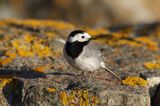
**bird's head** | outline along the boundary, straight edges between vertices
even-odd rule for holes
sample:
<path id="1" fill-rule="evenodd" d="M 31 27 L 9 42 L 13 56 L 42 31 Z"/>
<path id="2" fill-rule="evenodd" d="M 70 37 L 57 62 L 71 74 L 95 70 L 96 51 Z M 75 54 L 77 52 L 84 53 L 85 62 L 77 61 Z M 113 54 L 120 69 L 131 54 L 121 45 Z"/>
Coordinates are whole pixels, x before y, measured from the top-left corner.
<path id="1" fill-rule="evenodd" d="M 92 39 L 90 35 L 86 32 L 81 30 L 76 30 L 70 33 L 68 38 L 68 42 L 72 43 L 77 42 L 88 42 Z"/>

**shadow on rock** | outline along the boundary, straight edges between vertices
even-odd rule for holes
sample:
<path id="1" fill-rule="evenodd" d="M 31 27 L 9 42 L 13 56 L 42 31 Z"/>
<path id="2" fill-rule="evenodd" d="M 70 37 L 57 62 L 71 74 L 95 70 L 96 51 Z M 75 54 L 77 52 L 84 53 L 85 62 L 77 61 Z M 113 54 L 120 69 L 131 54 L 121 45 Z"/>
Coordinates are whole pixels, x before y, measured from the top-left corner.
<path id="1" fill-rule="evenodd" d="M 33 78 L 38 78 L 42 77 L 43 78 L 44 77 L 45 79 L 46 75 L 45 73 L 34 72 L 36 71 L 26 69 L 20 70 L 5 69 L 0 69 L 0 77 L 16 77 L 28 79 Z"/>
<path id="2" fill-rule="evenodd" d="M 49 75 L 61 75 L 74 76 L 81 76 L 79 75 L 78 75 L 70 73 L 64 72 L 66 73 L 58 72 L 55 72 L 51 73 L 46 73 Z"/>

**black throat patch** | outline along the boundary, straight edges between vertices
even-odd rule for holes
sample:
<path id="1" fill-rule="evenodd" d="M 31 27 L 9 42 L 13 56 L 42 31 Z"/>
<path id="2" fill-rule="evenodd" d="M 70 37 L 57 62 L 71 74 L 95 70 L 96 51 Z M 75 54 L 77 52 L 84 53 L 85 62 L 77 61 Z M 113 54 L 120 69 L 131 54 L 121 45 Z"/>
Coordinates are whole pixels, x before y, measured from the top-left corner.
<path id="1" fill-rule="evenodd" d="M 67 55 L 73 58 L 74 60 L 76 58 L 82 53 L 84 46 L 88 44 L 89 42 L 90 41 L 83 42 L 79 42 L 77 41 L 72 43 L 68 42 L 66 44 L 66 49 L 65 47 Z"/>

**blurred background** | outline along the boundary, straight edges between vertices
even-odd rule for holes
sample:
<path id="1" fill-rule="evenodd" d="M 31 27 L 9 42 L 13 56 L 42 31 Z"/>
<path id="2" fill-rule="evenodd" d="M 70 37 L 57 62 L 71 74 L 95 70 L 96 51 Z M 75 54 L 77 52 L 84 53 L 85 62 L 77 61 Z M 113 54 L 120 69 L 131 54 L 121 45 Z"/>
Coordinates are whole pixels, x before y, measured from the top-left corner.
<path id="1" fill-rule="evenodd" d="M 92 27 L 104 27 L 112 25 L 119 25 L 124 24 L 131 25 L 129 24 L 149 23 L 156 22 L 160 20 L 160 11 L 159 13 L 160 5 L 160 0 L 0 0 L 0 19 L 17 18 L 23 19 L 30 18 L 43 19 L 47 19 L 62 20 L 70 22 L 77 25 L 86 25 Z"/>

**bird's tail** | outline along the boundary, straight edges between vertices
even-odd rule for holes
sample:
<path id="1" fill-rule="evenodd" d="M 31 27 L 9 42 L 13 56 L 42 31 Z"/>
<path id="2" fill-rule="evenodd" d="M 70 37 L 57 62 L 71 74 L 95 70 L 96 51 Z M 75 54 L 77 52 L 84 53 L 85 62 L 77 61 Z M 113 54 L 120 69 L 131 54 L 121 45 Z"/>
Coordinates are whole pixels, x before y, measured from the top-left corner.
<path id="1" fill-rule="evenodd" d="M 121 78 L 120 78 L 113 72 L 108 68 L 106 66 L 104 69 L 115 77 L 120 81 L 122 81 Z"/>

